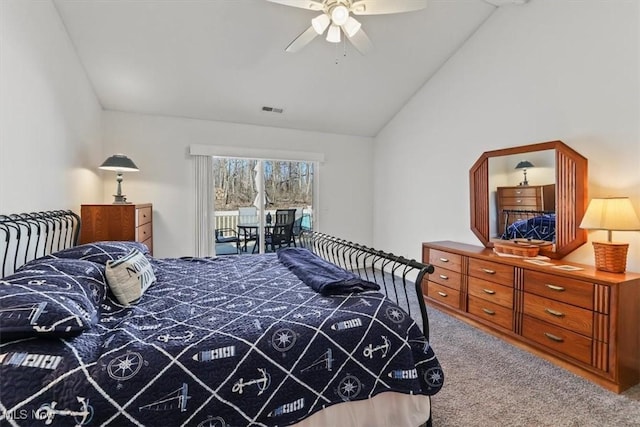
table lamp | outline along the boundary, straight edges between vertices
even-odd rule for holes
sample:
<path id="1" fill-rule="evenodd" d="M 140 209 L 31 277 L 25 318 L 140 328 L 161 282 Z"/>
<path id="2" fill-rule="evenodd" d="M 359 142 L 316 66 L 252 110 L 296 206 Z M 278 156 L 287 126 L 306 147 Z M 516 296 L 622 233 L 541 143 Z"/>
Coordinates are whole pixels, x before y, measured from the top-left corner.
<path id="1" fill-rule="evenodd" d="M 524 186 L 528 186 L 527 175 L 527 168 L 530 168 L 535 166 L 530 162 L 526 160 L 523 161 L 521 161 L 516 165 L 515 169 L 523 169 L 524 176 L 524 180 L 520 185 Z"/>
<path id="2" fill-rule="evenodd" d="M 140 171 L 133 161 L 123 154 L 115 154 L 106 159 L 98 168 L 105 170 L 115 171 L 117 175 L 117 191 L 115 195 L 113 204 L 125 204 L 127 203 L 125 195 L 122 194 L 121 183 L 123 180 L 123 172 L 135 172 Z"/>
<path id="3" fill-rule="evenodd" d="M 626 261 L 629 244 L 612 242 L 612 231 L 640 231 L 640 221 L 628 197 L 612 197 L 610 198 L 595 198 L 590 201 L 579 228 L 590 230 L 607 230 L 608 242 L 592 242 L 594 248 L 596 269 L 616 273 L 623 273 L 626 269 Z"/>

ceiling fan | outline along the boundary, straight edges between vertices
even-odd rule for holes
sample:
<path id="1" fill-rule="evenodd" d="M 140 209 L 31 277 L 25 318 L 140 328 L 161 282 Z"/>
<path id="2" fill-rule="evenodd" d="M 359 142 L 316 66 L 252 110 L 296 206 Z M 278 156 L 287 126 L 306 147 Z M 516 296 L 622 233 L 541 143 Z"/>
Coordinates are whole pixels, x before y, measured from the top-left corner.
<path id="1" fill-rule="evenodd" d="M 339 43 L 342 39 L 342 34 L 347 37 L 357 50 L 364 55 L 372 49 L 371 41 L 361 27 L 361 23 L 350 15 L 374 15 L 389 14 L 413 11 L 426 8 L 427 0 L 266 0 L 275 3 L 320 12 L 322 12 L 311 20 L 311 26 L 290 43 L 285 50 L 289 52 L 297 52 L 318 36 L 327 31 L 326 40 L 333 43 Z"/>

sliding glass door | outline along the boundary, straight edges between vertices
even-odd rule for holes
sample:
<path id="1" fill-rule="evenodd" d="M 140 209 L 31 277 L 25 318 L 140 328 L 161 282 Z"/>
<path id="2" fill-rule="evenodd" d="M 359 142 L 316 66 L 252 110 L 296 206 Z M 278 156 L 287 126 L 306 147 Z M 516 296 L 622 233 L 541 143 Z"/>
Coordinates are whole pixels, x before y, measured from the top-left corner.
<path id="1" fill-rule="evenodd" d="M 315 162 L 267 160 L 220 157 L 213 157 L 213 168 L 215 199 L 215 230 L 235 230 L 241 241 L 241 253 L 264 253 L 264 238 L 265 226 L 274 221 L 276 209 L 296 209 L 296 219 L 294 232 L 299 234 L 301 229 L 313 229 L 314 205 L 313 201 Z M 227 248 L 216 244 L 216 250 L 225 253 Z"/>

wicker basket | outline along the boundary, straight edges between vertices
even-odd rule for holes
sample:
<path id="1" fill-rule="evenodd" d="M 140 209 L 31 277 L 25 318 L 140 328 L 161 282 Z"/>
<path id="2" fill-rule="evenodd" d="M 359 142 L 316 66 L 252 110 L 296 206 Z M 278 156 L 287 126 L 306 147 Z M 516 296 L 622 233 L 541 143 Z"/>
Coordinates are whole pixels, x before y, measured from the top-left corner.
<path id="1" fill-rule="evenodd" d="M 514 255 L 522 257 L 536 257 L 541 247 L 547 247 L 551 243 L 542 245 L 540 244 L 528 244 L 520 242 L 512 241 L 494 241 L 494 249 L 496 252 L 510 255 Z"/>
<path id="2" fill-rule="evenodd" d="M 621 273 L 625 272 L 626 268 L 627 253 L 629 244 L 625 243 L 593 242 L 592 243 L 594 248 L 596 269 L 614 273 Z"/>

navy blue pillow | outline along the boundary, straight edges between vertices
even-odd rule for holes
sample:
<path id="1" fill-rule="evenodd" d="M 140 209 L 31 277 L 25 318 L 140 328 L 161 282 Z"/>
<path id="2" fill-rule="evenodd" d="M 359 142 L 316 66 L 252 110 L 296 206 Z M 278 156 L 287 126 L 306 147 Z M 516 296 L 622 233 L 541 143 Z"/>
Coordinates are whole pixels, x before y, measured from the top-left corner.
<path id="1" fill-rule="evenodd" d="M 30 263 L 39 262 L 43 260 L 66 258 L 90 261 L 104 265 L 109 261 L 116 260 L 130 253 L 135 248 L 144 254 L 148 254 L 149 250 L 146 245 L 138 242 L 128 241 L 102 241 L 98 242 L 89 243 L 69 248 L 50 254 L 32 261 Z"/>
<path id="2" fill-rule="evenodd" d="M 104 266 L 90 261 L 67 259 L 51 259 L 25 265 L 13 274 L 0 280 L 0 340 L 4 341 L 30 337 L 64 337 L 76 335 L 88 329 L 99 321 L 100 307 L 106 296 L 106 283 Z"/>

